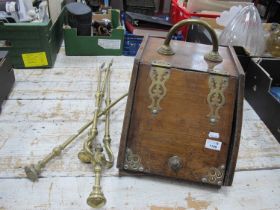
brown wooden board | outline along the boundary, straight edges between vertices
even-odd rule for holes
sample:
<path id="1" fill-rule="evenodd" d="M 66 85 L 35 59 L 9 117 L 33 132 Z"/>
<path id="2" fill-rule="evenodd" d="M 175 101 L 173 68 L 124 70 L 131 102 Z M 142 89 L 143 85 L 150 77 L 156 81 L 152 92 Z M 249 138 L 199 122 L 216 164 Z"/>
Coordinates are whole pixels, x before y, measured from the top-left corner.
<path id="1" fill-rule="evenodd" d="M 118 168 L 123 172 L 141 173 L 181 179 L 217 185 L 231 185 L 238 151 L 241 127 L 243 95 L 243 71 L 232 49 L 221 47 L 219 51 L 223 58 L 223 62 L 215 65 L 204 60 L 203 55 L 211 50 L 211 46 L 173 41 L 172 46 L 176 54 L 172 56 L 159 55 L 156 50 L 163 44 L 163 39 L 149 37 L 144 40 L 135 62 L 130 88 L 128 101 L 122 134 L 118 160 Z M 165 79 L 163 75 L 155 73 L 153 61 L 163 61 L 170 64 L 170 68 L 165 71 L 170 73 Z M 220 102 L 224 98 L 225 102 L 216 113 L 216 123 L 210 123 L 211 106 L 216 111 L 215 105 L 209 106 L 216 100 Z M 156 96 L 155 101 L 159 100 L 160 108 L 157 114 L 152 113 L 150 107 L 153 102 L 151 94 L 151 90 L 156 91 L 164 97 Z M 163 81 L 163 85 L 153 90 L 153 81 Z M 180 168 L 172 169 L 172 161 L 175 157 L 175 165 L 180 161 Z M 221 147 L 209 149 L 213 143 L 218 143 Z M 214 87 L 219 91 L 216 95 L 212 93 Z M 218 137 L 213 137 L 213 131 Z"/>
<path id="2" fill-rule="evenodd" d="M 238 71 L 239 76 L 238 83 L 236 100 L 235 105 L 233 120 L 232 129 L 231 141 L 229 150 L 227 167 L 225 175 L 224 184 L 228 186 L 232 185 L 235 169 L 237 162 L 238 153 L 240 142 L 242 125 L 243 111 L 243 107 L 244 89 L 245 85 L 244 83 L 245 79 L 245 75 L 243 69 L 233 48 L 229 47 L 230 53 L 231 51 L 232 58 L 236 66 L 236 70 Z"/>

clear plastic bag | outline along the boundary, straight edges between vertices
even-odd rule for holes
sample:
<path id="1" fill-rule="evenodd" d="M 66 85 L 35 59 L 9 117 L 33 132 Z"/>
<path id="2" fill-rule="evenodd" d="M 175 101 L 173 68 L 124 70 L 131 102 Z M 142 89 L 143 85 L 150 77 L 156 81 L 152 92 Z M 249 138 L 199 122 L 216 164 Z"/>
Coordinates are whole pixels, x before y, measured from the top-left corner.
<path id="1" fill-rule="evenodd" d="M 219 45 L 241 46 L 245 48 L 249 52 L 251 56 L 258 56 L 262 55 L 265 49 L 265 43 L 264 32 L 261 20 L 259 14 L 257 10 L 254 5 L 250 5 L 245 7 L 238 13 L 236 15 L 229 23 L 226 27 L 221 34 L 219 38 Z"/>

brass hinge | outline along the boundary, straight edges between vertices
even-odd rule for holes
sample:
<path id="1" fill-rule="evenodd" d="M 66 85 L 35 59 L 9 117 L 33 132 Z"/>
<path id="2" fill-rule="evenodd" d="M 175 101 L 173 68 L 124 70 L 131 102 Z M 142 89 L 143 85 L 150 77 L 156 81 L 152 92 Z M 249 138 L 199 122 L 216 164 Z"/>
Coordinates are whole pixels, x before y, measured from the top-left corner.
<path id="1" fill-rule="evenodd" d="M 224 92 L 225 90 L 228 86 L 228 78 L 223 76 L 215 75 L 210 75 L 209 78 L 209 85 L 210 91 L 208 95 L 207 100 L 210 109 L 210 113 L 207 115 L 209 118 L 210 124 L 215 125 L 218 121 L 220 119 L 219 110 L 224 106 L 226 99 L 224 95 Z"/>
<path id="2" fill-rule="evenodd" d="M 166 81 L 168 80 L 170 76 L 170 72 L 171 64 L 164 61 L 154 61 L 153 60 L 151 69 L 149 74 L 152 81 L 152 82 L 149 88 L 149 95 L 151 100 L 151 104 L 147 107 L 150 109 L 151 113 L 155 115 L 159 113 L 159 111 L 163 109 L 160 107 L 160 103 L 163 98 L 165 97 L 167 90 L 165 86 Z"/>

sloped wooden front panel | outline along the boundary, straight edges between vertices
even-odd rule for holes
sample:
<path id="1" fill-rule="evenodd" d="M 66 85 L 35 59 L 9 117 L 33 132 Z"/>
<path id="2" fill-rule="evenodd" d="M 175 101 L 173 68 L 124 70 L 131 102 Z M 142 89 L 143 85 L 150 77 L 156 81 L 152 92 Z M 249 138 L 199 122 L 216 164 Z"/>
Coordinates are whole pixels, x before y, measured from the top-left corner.
<path id="1" fill-rule="evenodd" d="M 149 95 L 149 88 L 152 81 L 149 74 L 151 66 L 147 65 L 141 64 L 138 74 L 129 128 L 127 138 L 126 148 L 130 149 L 132 153 L 139 156 L 142 165 L 145 173 L 178 178 L 183 179 L 200 182 L 209 172 L 211 167 L 218 168 L 223 165 L 226 166 L 227 161 L 228 147 L 230 142 L 236 87 L 236 78 L 223 76 L 228 80 L 228 85 L 224 91 L 225 103 L 219 111 L 220 118 L 215 125 L 211 125 L 208 115 L 210 113 L 210 109 L 207 98 L 210 91 L 209 82 L 210 73 L 204 72 L 184 71 L 176 69 L 171 69 L 170 76 L 165 84 L 167 91 L 165 97 L 161 100 L 160 105 L 162 109 L 158 114 L 153 115 L 148 107 L 151 103 L 151 99 Z M 220 151 L 213 150 L 205 148 L 206 139 L 210 139 L 209 132 L 219 133 L 219 138 L 211 139 L 222 143 Z M 175 173 L 168 165 L 169 158 L 176 155 L 182 160 L 182 168 Z"/>

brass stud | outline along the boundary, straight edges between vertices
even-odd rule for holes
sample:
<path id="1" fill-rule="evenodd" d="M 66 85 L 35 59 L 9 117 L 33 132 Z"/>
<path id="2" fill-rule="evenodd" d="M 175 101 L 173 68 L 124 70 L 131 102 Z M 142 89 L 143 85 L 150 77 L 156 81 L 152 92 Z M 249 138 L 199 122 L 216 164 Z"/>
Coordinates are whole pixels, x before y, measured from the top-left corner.
<path id="1" fill-rule="evenodd" d="M 158 112 L 158 110 L 154 109 L 152 111 L 153 114 L 157 114 Z"/>
<path id="2" fill-rule="evenodd" d="M 205 183 L 207 183 L 207 179 L 204 177 L 203 179 L 202 177 L 202 182 Z"/>
<path id="3" fill-rule="evenodd" d="M 213 116 L 211 119 L 210 117 L 210 122 L 213 123 L 217 122 L 216 121 L 216 120 Z"/>

